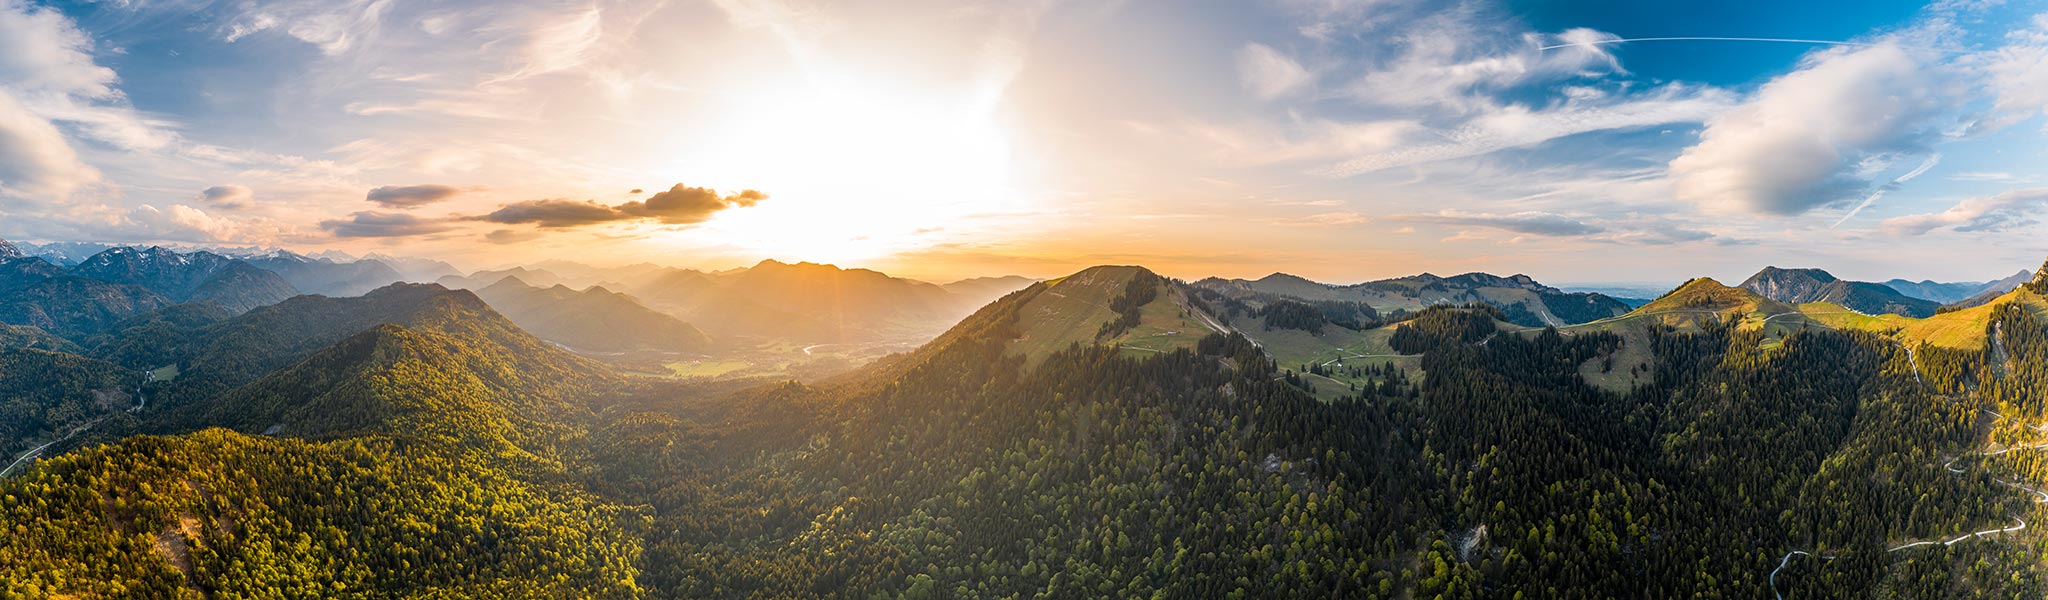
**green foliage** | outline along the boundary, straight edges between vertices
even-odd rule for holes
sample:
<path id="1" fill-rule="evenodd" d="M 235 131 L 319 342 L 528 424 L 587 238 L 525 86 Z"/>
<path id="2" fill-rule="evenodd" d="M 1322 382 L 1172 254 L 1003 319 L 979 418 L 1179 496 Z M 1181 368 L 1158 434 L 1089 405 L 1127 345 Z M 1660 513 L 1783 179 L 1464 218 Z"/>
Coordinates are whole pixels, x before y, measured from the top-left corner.
<path id="1" fill-rule="evenodd" d="M 0 482 L 0 512 L 12 530 L 0 542 L 0 596 L 31 598 L 78 597 L 180 597 L 370 598 L 405 597 L 632 598 L 640 591 L 634 582 L 638 545 L 619 525 L 623 514 L 571 489 L 520 481 L 475 458 L 417 441 L 375 435 L 323 443 L 251 437 L 218 429 L 172 438 L 143 436 L 47 461 L 28 475 Z"/>
<path id="2" fill-rule="evenodd" d="M 1149 271 L 1139 270 L 1128 278 L 1121 293 L 1110 301 L 1109 309 L 1117 315 L 1116 319 L 1103 323 L 1096 337 L 1097 341 L 1116 337 L 1136 326 L 1141 322 L 1141 309 L 1156 299 L 1165 281 Z"/>
<path id="3" fill-rule="evenodd" d="M 25 451 L 68 435 L 82 427 L 108 419 L 127 420 L 126 411 L 137 404 L 134 395 L 141 383 L 142 375 L 114 365 L 69 354 L 36 350 L 0 350 L 0 458 L 0 468 L 4 468 Z"/>

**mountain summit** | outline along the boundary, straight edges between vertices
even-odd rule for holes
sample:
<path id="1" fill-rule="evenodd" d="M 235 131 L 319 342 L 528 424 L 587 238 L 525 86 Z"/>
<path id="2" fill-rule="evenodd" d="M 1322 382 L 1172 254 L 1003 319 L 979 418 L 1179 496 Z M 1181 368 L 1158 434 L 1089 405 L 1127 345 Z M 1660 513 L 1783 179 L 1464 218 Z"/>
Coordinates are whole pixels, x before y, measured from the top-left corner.
<path id="1" fill-rule="evenodd" d="M 1933 315 L 1940 308 L 1940 303 L 1908 296 L 1882 284 L 1842 280 L 1821 269 L 1786 269 L 1770 266 L 1751 276 L 1739 286 L 1771 299 L 1792 304 L 1828 302 L 1865 314 L 1879 314 L 1888 313 L 1920 318 Z"/>

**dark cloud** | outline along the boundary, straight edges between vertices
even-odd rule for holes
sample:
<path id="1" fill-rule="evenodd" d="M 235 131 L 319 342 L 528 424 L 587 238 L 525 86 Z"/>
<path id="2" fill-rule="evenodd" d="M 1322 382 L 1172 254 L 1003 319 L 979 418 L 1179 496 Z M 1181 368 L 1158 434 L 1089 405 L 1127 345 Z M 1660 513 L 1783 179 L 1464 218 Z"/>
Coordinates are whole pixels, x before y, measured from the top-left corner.
<path id="1" fill-rule="evenodd" d="M 253 198 L 253 190 L 247 187 L 238 185 L 221 185 L 207 188 L 200 193 L 200 199 L 210 204 L 224 208 L 237 209 L 248 206 Z"/>
<path id="2" fill-rule="evenodd" d="M 627 193 L 634 194 L 639 194 L 644 193 L 644 190 L 640 188 L 634 188 Z"/>
<path id="3" fill-rule="evenodd" d="M 501 229 L 490 232 L 484 236 L 487 242 L 499 244 L 509 244 L 529 241 L 539 238 L 541 234 L 534 231 L 521 231 L 505 229 Z"/>
<path id="4" fill-rule="evenodd" d="M 452 227 L 442 220 L 420 218 L 409 214 L 367 211 L 354 213 L 347 219 L 321 221 L 320 227 L 338 237 L 351 238 L 382 237 L 401 237 L 430 234 L 448 230 Z"/>
<path id="5" fill-rule="evenodd" d="M 402 186 L 382 186 L 370 190 L 366 196 L 366 200 L 391 208 L 406 209 L 419 207 L 445 200 L 459 194 L 460 190 L 450 186 L 433 184 Z"/>
<path id="6" fill-rule="evenodd" d="M 665 224 L 694 224 L 708 220 L 714 213 L 730 208 L 752 206 L 767 198 L 767 194 L 754 190 L 745 190 L 731 195 L 721 196 L 716 190 L 677 184 L 669 190 L 655 194 L 643 202 L 630 202 L 617 206 L 618 211 L 632 216 L 656 219 Z"/>
<path id="7" fill-rule="evenodd" d="M 526 201 L 505 205 L 493 212 L 474 219 L 488 222 L 504 224 L 536 224 L 541 227 L 552 228 L 572 227 L 633 219 L 638 217 L 623 212 L 616 208 L 589 201 L 577 201 L 565 199 L 544 199 Z"/>
<path id="8" fill-rule="evenodd" d="M 656 194 L 643 201 L 636 201 L 610 206 L 587 200 L 549 199 L 524 201 L 505 205 L 488 214 L 469 218 L 473 220 L 504 224 L 533 224 L 545 228 L 565 228 L 615 222 L 649 219 L 672 225 L 686 225 L 704 222 L 717 212 L 731 208 L 752 206 L 769 197 L 758 190 L 746 190 L 730 195 L 720 195 L 716 190 L 677 184 L 670 189 Z"/>
<path id="9" fill-rule="evenodd" d="M 1530 211 L 1508 214 L 1472 213 L 1451 209 L 1447 209 L 1435 214 L 1425 215 L 1399 215 L 1391 218 L 1398 220 L 1441 224 L 1446 225 L 1484 227 L 1526 234 L 1559 237 L 1590 235 L 1604 231 L 1603 227 L 1589 224 L 1566 216 L 1553 213 Z"/>

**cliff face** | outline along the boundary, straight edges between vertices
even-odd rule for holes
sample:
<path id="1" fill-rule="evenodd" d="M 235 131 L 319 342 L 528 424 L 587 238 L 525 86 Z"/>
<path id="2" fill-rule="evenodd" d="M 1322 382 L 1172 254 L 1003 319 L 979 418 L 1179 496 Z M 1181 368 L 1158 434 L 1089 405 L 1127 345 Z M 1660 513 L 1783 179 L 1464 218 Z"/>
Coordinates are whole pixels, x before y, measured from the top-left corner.
<path id="1" fill-rule="evenodd" d="M 1738 287 L 1751 290 L 1762 296 L 1783 302 L 1800 303 L 1819 301 L 1825 287 L 1840 280 L 1825 271 L 1817 269 L 1783 269 L 1776 267 L 1766 267 L 1743 282 Z"/>

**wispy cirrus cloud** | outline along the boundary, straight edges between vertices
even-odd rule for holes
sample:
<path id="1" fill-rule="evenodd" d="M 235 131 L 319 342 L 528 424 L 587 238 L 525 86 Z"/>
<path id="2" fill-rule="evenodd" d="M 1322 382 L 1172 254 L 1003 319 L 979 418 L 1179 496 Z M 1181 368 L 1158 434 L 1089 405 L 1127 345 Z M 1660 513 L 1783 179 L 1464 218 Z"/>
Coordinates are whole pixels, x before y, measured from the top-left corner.
<path id="1" fill-rule="evenodd" d="M 1559 214 L 1539 211 L 1528 211 L 1504 214 L 1488 213 L 1476 213 L 1455 209 L 1445 209 L 1434 214 L 1394 215 L 1390 220 L 1455 226 L 1483 227 L 1527 234 L 1558 237 L 1580 236 L 1603 232 L 1606 228 L 1587 223 L 1577 218 Z"/>
<path id="2" fill-rule="evenodd" d="M 1273 99 L 1297 90 L 1309 84 L 1314 76 L 1299 63 L 1268 46 L 1254 42 L 1245 45 L 1236 54 L 1238 72 L 1246 87 L 1256 96 L 1263 99 Z"/>
<path id="3" fill-rule="evenodd" d="M 1895 236 L 1919 236 L 1941 229 L 1959 232 L 1998 232 L 2036 224 L 2040 215 L 2048 210 L 2048 189 L 2033 188 L 2008 191 L 1993 195 L 1964 199 L 1944 211 L 1893 217 L 1882 222 L 1881 228 Z"/>

